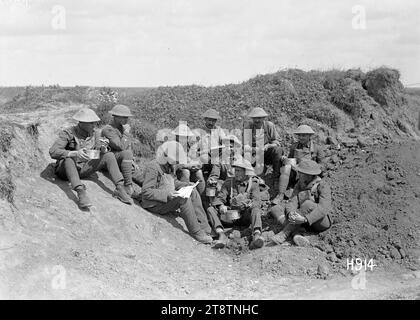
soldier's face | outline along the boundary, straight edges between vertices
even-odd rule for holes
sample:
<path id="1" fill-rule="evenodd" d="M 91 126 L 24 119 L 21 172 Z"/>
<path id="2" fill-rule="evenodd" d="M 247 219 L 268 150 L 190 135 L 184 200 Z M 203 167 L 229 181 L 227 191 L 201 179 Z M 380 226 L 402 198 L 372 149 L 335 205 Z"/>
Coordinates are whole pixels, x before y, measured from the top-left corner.
<path id="1" fill-rule="evenodd" d="M 310 140 L 312 135 L 310 134 L 296 134 L 298 142 L 302 144 L 306 144 L 309 143 Z"/>
<path id="2" fill-rule="evenodd" d="M 128 123 L 128 117 L 114 116 L 114 121 L 117 125 L 118 126 L 122 126 Z"/>
<path id="3" fill-rule="evenodd" d="M 246 179 L 246 172 L 244 168 L 238 167 L 234 167 L 235 173 L 235 178 L 240 181 L 242 181 Z"/>
<path id="4" fill-rule="evenodd" d="M 254 126 L 257 127 L 261 127 L 264 121 L 265 117 L 254 117 L 256 118 L 252 118 Z"/>
<path id="5" fill-rule="evenodd" d="M 96 125 L 96 123 L 94 122 L 79 122 L 79 127 L 84 131 L 90 134 L 92 134 Z"/>
<path id="6" fill-rule="evenodd" d="M 215 128 L 215 127 L 217 120 L 217 119 L 206 118 L 204 119 L 206 128 L 211 129 Z"/>

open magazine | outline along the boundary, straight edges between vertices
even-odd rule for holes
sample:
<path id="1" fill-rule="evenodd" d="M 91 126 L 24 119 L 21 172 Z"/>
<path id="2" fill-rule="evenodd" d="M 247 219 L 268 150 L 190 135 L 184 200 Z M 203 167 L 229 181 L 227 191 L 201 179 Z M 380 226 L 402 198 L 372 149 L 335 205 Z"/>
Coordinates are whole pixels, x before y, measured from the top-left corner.
<path id="1" fill-rule="evenodd" d="M 188 186 L 183 187 L 178 190 L 178 193 L 180 197 L 184 198 L 188 198 L 190 197 L 193 190 L 199 183 L 198 180 L 194 185 Z"/>

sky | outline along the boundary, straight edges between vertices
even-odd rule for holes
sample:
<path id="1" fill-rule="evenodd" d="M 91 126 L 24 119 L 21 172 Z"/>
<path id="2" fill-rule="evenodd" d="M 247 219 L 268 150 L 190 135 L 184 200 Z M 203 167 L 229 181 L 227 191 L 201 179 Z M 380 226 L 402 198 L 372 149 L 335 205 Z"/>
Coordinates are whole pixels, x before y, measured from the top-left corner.
<path id="1" fill-rule="evenodd" d="M 360 67 L 364 72 L 383 65 L 400 69 L 402 82 L 407 85 L 420 82 L 420 0 L 393 1 L 389 0 L 316 0 L 137 0 L 0 0 L 0 86 L 55 84 L 66 86 L 80 85 L 101 86 L 146 87 L 193 84 L 210 86 L 242 82 L 257 75 L 290 68 L 326 70 L 333 68 L 344 69 Z"/>

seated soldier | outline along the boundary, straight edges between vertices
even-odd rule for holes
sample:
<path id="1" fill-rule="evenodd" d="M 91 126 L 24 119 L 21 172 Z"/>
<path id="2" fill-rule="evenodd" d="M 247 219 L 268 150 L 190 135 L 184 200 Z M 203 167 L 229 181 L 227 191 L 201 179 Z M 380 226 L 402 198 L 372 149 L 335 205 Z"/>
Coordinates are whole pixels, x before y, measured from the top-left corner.
<path id="1" fill-rule="evenodd" d="M 130 134 L 130 126 L 128 122 L 129 118 L 133 116 L 129 108 L 124 105 L 116 105 L 108 112 L 113 116 L 113 120 L 111 124 L 105 126 L 102 130 L 101 136 L 107 138 L 109 150 L 114 153 L 118 163 L 121 172 L 124 178 L 124 184 L 127 194 L 131 196 L 133 194 L 132 177 L 134 169 L 133 163 L 133 153 L 131 149 Z"/>
<path id="2" fill-rule="evenodd" d="M 51 157 L 57 160 L 55 172 L 59 178 L 70 181 L 72 188 L 77 192 L 79 201 L 79 207 L 83 209 L 90 207 L 92 203 L 87 195 L 85 185 L 81 183 L 81 178 L 85 178 L 102 169 L 107 169 L 116 188 L 113 195 L 121 201 L 127 204 L 132 204 L 132 200 L 127 194 L 124 187 L 124 179 L 118 167 L 118 164 L 114 154 L 107 151 L 106 147 L 101 144 L 99 133 L 94 130 L 95 125 L 100 119 L 92 109 L 82 109 L 75 114 L 72 118 L 78 121 L 78 125 L 67 128 L 60 132 L 59 137 L 54 143 L 49 152 Z M 100 154 L 99 158 L 91 158 L 87 153 L 88 150 L 100 150 Z"/>
<path id="3" fill-rule="evenodd" d="M 189 198 L 182 198 L 176 190 L 183 186 L 191 185 L 190 183 L 178 181 L 175 176 L 175 165 L 186 163 L 187 157 L 181 145 L 174 141 L 166 141 L 158 149 L 156 159 L 150 162 L 145 169 L 145 175 L 142 190 L 142 207 L 147 210 L 156 213 L 164 215 L 170 213 L 174 213 L 179 209 L 180 215 L 183 219 L 191 236 L 200 242 L 207 244 L 212 243 L 211 228 L 208 223 L 206 215 L 201 202 L 200 196 L 195 188 Z"/>
<path id="4" fill-rule="evenodd" d="M 294 168 L 297 172 L 297 177 L 298 181 L 293 191 L 291 198 L 286 204 L 285 210 L 281 205 L 274 206 L 270 212 L 277 221 L 283 224 L 283 229 L 279 233 L 272 237 L 272 241 L 277 244 L 285 242 L 289 236 L 293 236 L 293 242 L 300 246 L 305 246 L 309 245 L 309 240 L 301 235 L 302 227 L 308 231 L 322 232 L 330 228 L 332 223 L 330 218 L 331 206 L 331 193 L 330 186 L 319 177 L 321 170 L 320 165 L 311 160 L 304 159 Z"/>
<path id="5" fill-rule="evenodd" d="M 252 118 L 252 122 L 244 126 L 244 137 L 245 153 L 250 147 L 252 151 L 252 155 L 256 157 L 256 166 L 263 167 L 271 164 L 273 168 L 274 189 L 277 194 L 272 203 L 277 203 L 283 200 L 284 195 L 280 192 L 279 185 L 281 161 L 283 154 L 283 150 L 280 146 L 280 137 L 274 124 L 266 119 L 268 115 L 263 109 L 258 107 L 251 110 L 248 116 Z M 263 156 L 263 164 L 261 159 Z"/>
<path id="6" fill-rule="evenodd" d="M 315 144 L 312 140 L 312 138 L 315 133 L 310 126 L 306 125 L 301 125 L 294 132 L 297 141 L 291 145 L 289 152 L 288 158 L 296 158 L 296 164 L 299 164 L 303 159 L 312 160 L 316 162 L 321 165 L 322 173 L 325 169 L 325 158 L 324 153 L 321 147 Z M 282 161 L 283 165 L 281 168 L 280 185 L 280 193 L 284 194 L 289 186 L 292 187 L 296 184 L 296 172 L 291 170 L 291 164 L 286 157 L 282 157 Z"/>
<path id="7" fill-rule="evenodd" d="M 181 181 L 186 182 L 200 182 L 197 186 L 197 191 L 202 195 L 205 189 L 205 181 L 202 170 L 202 165 L 199 156 L 195 136 L 186 123 L 181 121 L 178 127 L 171 132 L 175 137 L 175 141 L 180 143 L 183 146 L 188 158 L 186 163 L 178 166 L 176 173 L 177 178 Z"/>
<path id="8" fill-rule="evenodd" d="M 261 234 L 262 230 L 261 211 L 261 200 L 259 183 L 254 183 L 252 177 L 246 175 L 246 171 L 252 171 L 253 169 L 249 161 L 241 158 L 236 160 L 233 164 L 235 170 L 234 177 L 226 179 L 221 189 L 217 194 L 212 204 L 207 210 L 211 226 L 215 230 L 218 235 L 218 239 L 215 244 L 215 248 L 222 248 L 226 245 L 227 239 L 224 232 L 224 227 L 220 219 L 220 215 L 225 215 L 228 209 L 238 210 L 240 214 L 240 218 L 232 223 L 235 225 L 242 226 L 251 226 L 253 235 L 250 248 L 254 249 L 263 247 L 264 241 Z"/>

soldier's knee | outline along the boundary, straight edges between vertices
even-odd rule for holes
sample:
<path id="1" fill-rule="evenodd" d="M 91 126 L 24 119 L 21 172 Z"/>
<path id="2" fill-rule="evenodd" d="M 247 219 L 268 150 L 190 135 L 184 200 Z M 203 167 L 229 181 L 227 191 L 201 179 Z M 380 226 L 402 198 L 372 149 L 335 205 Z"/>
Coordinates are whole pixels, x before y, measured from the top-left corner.
<path id="1" fill-rule="evenodd" d="M 133 160 L 133 154 L 131 150 L 123 150 L 125 151 L 121 151 L 121 156 L 123 160 Z"/>

